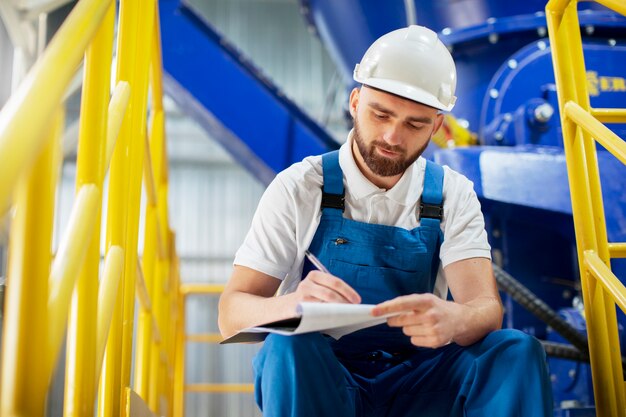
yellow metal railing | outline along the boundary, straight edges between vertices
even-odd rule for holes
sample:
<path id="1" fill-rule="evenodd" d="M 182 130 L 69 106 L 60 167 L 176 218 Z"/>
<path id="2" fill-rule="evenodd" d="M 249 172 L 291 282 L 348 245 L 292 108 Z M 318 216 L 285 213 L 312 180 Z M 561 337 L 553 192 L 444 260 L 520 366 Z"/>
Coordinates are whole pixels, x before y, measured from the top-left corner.
<path id="1" fill-rule="evenodd" d="M 170 230 L 168 216 L 168 180 L 162 99 L 160 37 L 156 0 L 120 0 L 117 46 L 116 89 L 110 94 L 116 1 L 110 0 L 80 0 L 37 62 L 0 113 L 0 217 L 13 205 L 1 367 L 0 416 L 45 416 L 45 403 L 51 377 L 67 333 L 64 416 L 93 416 L 97 402 L 99 417 L 174 415 L 174 381 L 182 306 L 174 233 Z M 64 128 L 63 96 L 84 55 L 84 68 L 76 178 L 76 196 L 68 224 L 53 258 L 51 251 L 57 176 L 61 162 L 60 138 Z M 100 228 L 104 198 L 103 185 L 108 171 L 109 178 L 104 267 L 100 275 Z M 141 261 L 137 254 L 142 184 L 146 185 L 145 240 Z M 139 300 L 134 377 L 131 390 L 131 376 L 135 300 Z M 147 123 L 149 87 L 152 93 L 150 130 Z"/>
<path id="2" fill-rule="evenodd" d="M 611 258 L 626 258 L 626 243 L 608 243 L 595 142 L 599 143 L 626 165 L 626 143 L 602 123 L 626 123 L 626 109 L 592 109 L 587 88 L 586 75 L 576 0 L 550 0 L 545 8 L 551 45 L 563 131 L 563 137 L 571 196 L 584 301 L 597 417 L 626 416 L 625 388 L 616 317 L 616 306 L 626 313 L 626 288 L 612 272 L 610 266 Z M 626 16 L 626 3 L 622 0 L 595 0 L 606 6 Z"/>
<path id="3" fill-rule="evenodd" d="M 200 334 L 186 334 L 185 327 L 185 305 L 188 296 L 195 295 L 202 295 L 213 296 L 220 295 L 224 289 L 224 285 L 220 284 L 184 284 L 180 286 L 180 294 L 182 301 L 179 305 L 180 310 L 178 316 L 182 318 L 178 322 L 179 327 L 176 332 L 177 338 L 175 378 L 175 417 L 184 417 L 184 396 L 185 392 L 203 393 L 251 393 L 255 390 L 253 384 L 245 383 L 236 383 L 232 384 L 226 383 L 185 384 L 185 346 L 187 342 L 206 343 L 214 344 L 222 341 L 223 339 L 220 334 L 216 333 Z"/>

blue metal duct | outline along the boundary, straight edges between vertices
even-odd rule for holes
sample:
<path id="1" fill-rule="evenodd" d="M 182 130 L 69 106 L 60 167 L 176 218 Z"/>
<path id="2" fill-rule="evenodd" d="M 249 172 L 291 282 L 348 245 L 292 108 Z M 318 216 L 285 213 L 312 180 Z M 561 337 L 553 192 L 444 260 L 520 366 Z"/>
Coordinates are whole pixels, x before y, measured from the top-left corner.
<path id="1" fill-rule="evenodd" d="M 214 30 L 190 5 L 180 0 L 159 0 L 164 74 L 164 89 L 184 112 L 193 118 L 229 151 L 240 164 L 246 168 L 264 184 L 268 184 L 278 172 L 309 155 L 322 153 L 338 148 L 338 143 L 323 129 L 287 98 L 231 45 Z"/>

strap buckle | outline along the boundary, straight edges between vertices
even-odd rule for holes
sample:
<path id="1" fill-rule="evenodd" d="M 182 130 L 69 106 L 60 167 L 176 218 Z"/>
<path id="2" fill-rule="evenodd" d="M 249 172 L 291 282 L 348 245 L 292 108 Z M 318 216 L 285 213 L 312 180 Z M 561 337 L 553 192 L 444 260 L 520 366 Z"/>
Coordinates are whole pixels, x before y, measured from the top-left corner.
<path id="1" fill-rule="evenodd" d="M 323 192 L 321 205 L 322 209 L 325 208 L 341 209 L 343 212 L 345 208 L 345 192 L 342 194 L 332 194 Z"/>
<path id="2" fill-rule="evenodd" d="M 443 204 L 435 205 L 437 204 L 432 204 L 424 203 L 420 200 L 419 210 L 420 208 L 420 214 L 419 218 L 429 218 L 436 219 L 441 221 L 443 217 Z"/>

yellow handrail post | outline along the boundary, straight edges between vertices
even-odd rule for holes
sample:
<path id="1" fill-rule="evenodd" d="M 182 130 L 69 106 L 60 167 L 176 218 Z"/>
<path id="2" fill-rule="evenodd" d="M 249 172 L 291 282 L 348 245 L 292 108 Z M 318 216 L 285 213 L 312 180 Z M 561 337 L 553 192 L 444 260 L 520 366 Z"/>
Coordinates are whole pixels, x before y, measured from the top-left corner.
<path id="1" fill-rule="evenodd" d="M 44 145 L 44 141 L 47 136 L 44 130 L 50 126 L 56 108 L 60 105 L 62 97 L 77 68 L 90 41 L 107 11 L 111 0 L 81 0 L 76 5 L 48 46 L 43 54 L 22 82 L 17 90 L 9 99 L 0 113 L 0 155 L 12 155 L 0 164 L 0 216 L 8 208 L 13 188 L 21 174 L 29 168 Z"/>
<path id="2" fill-rule="evenodd" d="M 626 403 L 616 318 L 615 302 L 617 289 L 601 286 L 592 273 L 590 264 L 584 260 L 592 254 L 608 268 L 610 264 L 610 255 L 594 137 L 590 134 L 601 135 L 596 140 L 615 146 L 608 149 L 619 157 L 626 154 L 624 145 L 619 143 L 608 133 L 608 129 L 599 128 L 597 121 L 592 117 L 586 80 L 584 59 L 577 10 L 577 0 L 551 0 L 546 7 L 546 11 L 559 103 L 576 235 L 578 259 L 585 305 L 591 364 L 597 415 L 601 417 L 623 415 Z M 596 0 L 601 3 L 620 11 L 625 9 L 622 3 L 612 0 Z M 624 112 L 602 110 L 599 115 L 607 115 L 608 121 L 617 117 Z"/>
<path id="3" fill-rule="evenodd" d="M 121 368 L 121 387 L 125 388 L 131 384 L 132 349 L 135 299 L 135 278 L 137 267 L 137 249 L 130 252 L 130 248 L 137 248 L 138 241 L 143 168 L 145 152 L 145 144 L 148 97 L 148 74 L 150 63 L 150 49 L 142 46 L 150 44 L 150 38 L 152 33 L 156 4 L 155 0 L 145 0 L 140 2 L 131 1 L 134 5 L 128 8 L 128 21 L 130 32 L 126 42 L 134 44 L 134 52 L 135 56 L 132 60 L 120 50 L 127 60 L 128 70 L 131 75 L 130 82 L 133 89 L 131 96 L 131 136 L 128 156 L 130 165 L 129 176 L 129 206 L 126 235 L 126 246 L 129 250 L 126 254 L 125 265 L 123 325 Z M 121 401 L 127 397 L 122 392 Z M 138 4 L 142 6 L 140 15 Z M 122 7 L 126 1 L 121 1 Z M 128 47 L 127 52 L 132 50 Z"/>
<path id="4" fill-rule="evenodd" d="M 130 384 L 130 376 L 135 295 L 134 291 L 137 256 L 138 227 L 141 190 L 141 175 L 143 163 L 143 137 L 145 133 L 147 97 L 147 70 L 149 63 L 149 55 L 139 46 L 147 44 L 142 38 L 151 33 L 155 3 L 151 0 L 141 2 L 142 9 L 140 14 L 138 1 L 124 0 L 120 2 L 120 12 L 117 51 L 117 81 L 127 81 L 131 88 L 129 111 L 125 115 L 111 163 L 109 201 L 107 225 L 107 247 L 118 245 L 125 250 L 125 266 L 122 281 L 122 297 L 118 297 L 117 305 L 109 335 L 105 357 L 105 370 L 99 400 L 99 416 L 120 416 L 121 402 L 125 400 L 124 388 Z"/>
<path id="5" fill-rule="evenodd" d="M 160 379 L 160 352 L 163 345 L 163 339 L 165 336 L 162 329 L 162 324 L 160 318 L 160 312 L 162 309 L 162 295 L 163 281 L 167 273 L 166 267 L 167 261 L 164 259 L 158 259 L 155 274 L 155 280 L 153 284 L 153 291 L 151 299 L 153 300 L 153 313 L 161 337 L 151 343 L 150 362 L 150 368 L 149 372 L 150 376 L 149 384 L 148 403 L 150 409 L 154 411 L 158 409 L 158 390 Z"/>
<path id="6" fill-rule="evenodd" d="M 63 112 L 59 109 L 50 133 L 46 138 L 45 146 L 28 174 L 21 178 L 16 188 L 15 205 L 15 216 L 13 220 L 10 243 L 3 340 L 1 375 L 0 417 L 24 416 L 43 416 L 49 379 L 47 372 L 48 364 L 47 304 L 48 298 L 48 280 L 51 263 L 51 246 L 56 185 L 61 155 L 60 138 L 63 128 Z M 19 138 L 22 133 L 16 133 Z"/>
<path id="7" fill-rule="evenodd" d="M 97 384 L 102 371 L 104 354 L 108 336 L 116 304 L 116 299 L 120 297 L 119 283 L 123 274 L 124 262 L 124 253 L 122 248 L 118 246 L 111 246 L 108 251 L 105 258 L 105 263 L 101 282 L 98 293 L 98 303 L 96 343 L 96 351 L 95 360 L 96 366 L 95 383 Z"/>
<path id="8" fill-rule="evenodd" d="M 46 372 L 51 375 L 58 358 L 59 351 L 62 346 L 63 337 L 66 329 L 72 295 L 79 274 L 83 265 L 88 246 L 84 242 L 90 242 L 94 228 L 94 213 L 98 213 L 98 203 L 99 189 L 93 184 L 85 184 L 80 187 L 73 205 L 67 228 L 62 236 L 57 253 L 51 267 L 49 282 L 49 291 L 47 303 L 48 325 L 48 356 Z"/>
<path id="9" fill-rule="evenodd" d="M 100 226 L 104 159 L 105 155 L 108 99 L 109 99 L 110 71 L 115 13 L 115 3 L 112 2 L 100 28 L 86 52 L 85 58 L 77 164 L 76 185 L 78 191 L 83 184 L 92 183 L 98 187 L 98 209 L 93 233 L 84 264 L 73 295 L 70 316 L 68 325 L 64 411 L 65 416 L 76 416 L 93 417 L 96 388 L 96 329 L 92 324 L 97 321 L 98 281 L 100 257 Z"/>
<path id="10" fill-rule="evenodd" d="M 180 281 L 176 288 L 178 299 L 178 319 L 176 323 L 176 331 L 175 336 L 176 340 L 175 355 L 175 372 L 173 388 L 173 417 L 184 417 L 184 406 L 185 366 L 185 361 L 186 333 L 185 307 L 186 297 L 180 290 Z"/>
<path id="11" fill-rule="evenodd" d="M 149 145 L 146 143 L 145 185 L 148 198 L 145 214 L 145 225 L 144 250 L 142 260 L 142 268 L 146 283 L 148 294 L 153 294 L 154 273 L 157 256 L 158 226 L 157 201 L 154 188 L 154 180 L 159 174 L 155 171 L 159 168 L 149 156 Z M 152 336 L 152 315 L 155 311 L 153 307 L 151 311 L 141 310 L 138 319 L 137 342 L 135 364 L 135 373 L 134 390 L 144 399 L 148 399 L 150 374 L 150 348 Z M 156 143 L 163 135 L 163 114 L 161 110 L 156 110 L 152 116 L 151 123 L 151 142 Z"/>

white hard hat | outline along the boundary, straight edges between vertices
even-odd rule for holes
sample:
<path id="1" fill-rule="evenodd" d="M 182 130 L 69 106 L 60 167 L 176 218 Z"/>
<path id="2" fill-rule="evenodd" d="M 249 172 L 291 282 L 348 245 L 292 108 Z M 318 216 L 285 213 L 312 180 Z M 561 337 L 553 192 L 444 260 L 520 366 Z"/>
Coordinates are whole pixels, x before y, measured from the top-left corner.
<path id="1" fill-rule="evenodd" d="M 382 36 L 371 45 L 364 55 L 360 63 L 356 65 L 353 76 L 354 80 L 358 82 L 441 110 L 450 111 L 455 105 L 456 71 L 454 62 L 450 53 L 446 47 L 438 38 L 436 33 L 423 26 L 412 25 L 409 27 L 393 31 Z"/>

